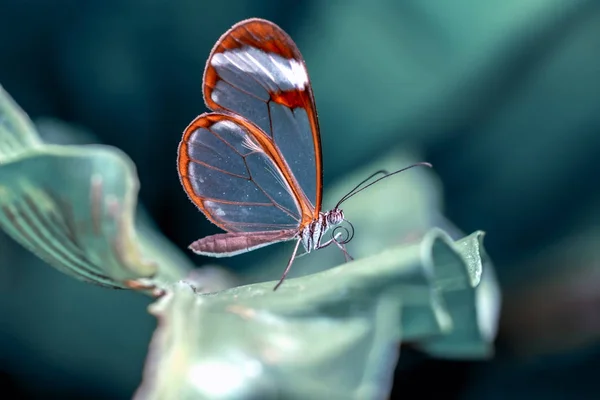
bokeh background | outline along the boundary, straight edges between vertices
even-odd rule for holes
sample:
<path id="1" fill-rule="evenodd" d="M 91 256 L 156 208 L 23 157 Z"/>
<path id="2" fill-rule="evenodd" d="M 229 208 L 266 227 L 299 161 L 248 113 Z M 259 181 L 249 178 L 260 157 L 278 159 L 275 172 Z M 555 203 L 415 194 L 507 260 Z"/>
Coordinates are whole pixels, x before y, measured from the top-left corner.
<path id="1" fill-rule="evenodd" d="M 284 28 L 301 48 L 311 75 L 321 122 L 326 185 L 396 146 L 419 148 L 423 159 L 432 163 L 443 186 L 445 216 L 463 231 L 486 230 L 486 248 L 495 263 L 504 299 L 496 357 L 486 362 L 434 361 L 405 345 L 396 374 L 394 397 L 413 398 L 442 390 L 446 399 L 557 398 L 599 399 L 600 328 L 600 3 L 590 0 L 511 0 L 497 1 L 361 0 L 333 1 L 230 0 L 221 2 L 200 0 L 46 0 L 0 0 L 0 82 L 51 140 L 62 141 L 58 121 L 67 122 L 80 142 L 102 142 L 122 148 L 135 162 L 142 185 L 139 199 L 162 232 L 183 250 L 193 240 L 216 231 L 185 197 L 175 172 L 175 156 L 182 129 L 204 109 L 200 83 L 206 58 L 216 39 L 236 21 L 255 16 L 270 19 Z M 143 362 L 156 321 L 144 311 L 150 300 L 133 293 L 110 291 L 79 283 L 42 264 L 0 232 L 0 394 L 5 398 L 130 398 L 140 381 Z M 228 267 L 242 269 L 255 254 L 228 260 Z M 211 260 L 190 257 L 197 266 Z"/>

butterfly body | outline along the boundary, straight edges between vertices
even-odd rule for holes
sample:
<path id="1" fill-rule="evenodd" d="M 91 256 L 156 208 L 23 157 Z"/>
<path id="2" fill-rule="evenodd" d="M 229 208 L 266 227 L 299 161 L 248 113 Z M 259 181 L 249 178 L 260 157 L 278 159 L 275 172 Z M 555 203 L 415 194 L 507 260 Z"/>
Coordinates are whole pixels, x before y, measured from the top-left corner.
<path id="1" fill-rule="evenodd" d="M 306 254 L 325 247 L 333 243 L 333 237 L 327 241 L 323 241 L 325 234 L 332 228 L 341 224 L 344 220 L 343 211 L 337 208 L 326 212 L 320 212 L 318 218 L 310 222 L 303 228 L 299 231 L 289 230 L 257 232 L 241 232 L 233 234 L 228 233 L 212 235 L 198 240 L 191 244 L 190 248 L 197 254 L 214 257 L 228 257 L 236 255 L 272 244 L 285 241 L 296 240 L 302 244 Z"/>
<path id="2" fill-rule="evenodd" d="M 324 235 L 330 229 L 340 224 L 344 221 L 343 211 L 336 208 L 324 213 L 325 212 L 320 212 L 318 217 L 312 221 L 301 230 L 301 241 L 307 254 L 312 250 L 317 250 L 326 247 L 332 243 L 333 237 L 328 242 L 323 242 Z"/>

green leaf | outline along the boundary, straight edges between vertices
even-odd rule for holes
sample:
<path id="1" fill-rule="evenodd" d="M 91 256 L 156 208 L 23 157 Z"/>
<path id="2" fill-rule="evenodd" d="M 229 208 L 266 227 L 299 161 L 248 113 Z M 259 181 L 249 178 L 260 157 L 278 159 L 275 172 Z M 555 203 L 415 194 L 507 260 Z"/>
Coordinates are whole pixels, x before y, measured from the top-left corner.
<path id="1" fill-rule="evenodd" d="M 152 288 L 156 283 L 141 278 L 154 277 L 158 280 L 174 281 L 183 278 L 190 268 L 180 257 L 175 264 L 170 256 L 164 255 L 165 239 L 143 229 L 139 235 L 135 230 L 134 220 L 139 185 L 134 165 L 127 156 L 115 148 L 99 145 L 74 146 L 48 145 L 41 142 L 32 123 L 5 91 L 0 88 L 0 227 L 22 245 L 59 270 L 78 279 L 103 286 L 119 288 L 133 287 L 139 289 Z M 161 262 L 161 269 L 157 272 L 157 261 Z"/>
<path id="2" fill-rule="evenodd" d="M 501 296 L 491 261 L 487 255 L 482 243 L 484 235 L 483 231 L 478 231 L 456 242 L 454 248 L 465 263 L 466 269 L 458 268 L 456 262 L 452 259 L 455 254 L 445 252 L 443 247 L 434 253 L 437 258 L 436 264 L 440 266 L 437 270 L 439 274 L 436 280 L 454 324 L 453 330 L 446 335 L 433 338 L 423 341 L 420 346 L 425 351 L 437 357 L 448 358 L 472 358 L 476 359 L 492 356 L 494 348 L 490 345 L 496 335 Z"/>
<path id="3" fill-rule="evenodd" d="M 17 157 L 24 152 L 38 147 L 42 144 L 31 121 L 0 85 L 0 166 L 12 158 Z"/>
<path id="4" fill-rule="evenodd" d="M 443 230 L 432 229 L 419 242 L 388 248 L 379 254 L 318 273 L 288 280 L 274 293 L 273 282 L 259 283 L 204 295 L 197 293 L 187 281 L 176 284 L 149 309 L 160 321 L 152 342 L 143 382 L 137 394 L 138 398 L 152 399 L 167 398 L 190 399 L 194 398 L 229 399 L 265 398 L 333 398 L 346 399 L 385 398 L 389 395 L 400 342 L 406 340 L 431 347 L 432 338 L 442 342 L 447 337 L 469 346 L 468 357 L 476 356 L 473 348 L 479 349 L 480 358 L 489 355 L 493 336 L 471 334 L 482 329 L 477 318 L 458 318 L 465 309 L 493 315 L 492 322 L 497 319 L 498 303 L 477 302 L 474 295 L 482 281 L 476 279 L 483 269 L 480 231 L 455 244 Z M 444 347 L 432 347 L 432 353 L 443 353 Z M 459 352 L 449 349 L 453 357 L 460 356 Z"/>

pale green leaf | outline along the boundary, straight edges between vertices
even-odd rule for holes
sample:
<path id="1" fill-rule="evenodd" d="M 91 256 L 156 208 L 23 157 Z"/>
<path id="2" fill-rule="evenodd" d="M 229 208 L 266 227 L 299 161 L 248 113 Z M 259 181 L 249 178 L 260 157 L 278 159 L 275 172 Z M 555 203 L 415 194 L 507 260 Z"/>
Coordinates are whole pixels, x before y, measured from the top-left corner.
<path id="1" fill-rule="evenodd" d="M 138 398 L 151 399 L 175 398 L 248 399 L 262 398 L 311 399 L 384 399 L 389 395 L 400 342 L 406 340 L 419 344 L 457 334 L 465 345 L 480 349 L 479 357 L 489 356 L 493 337 L 470 334 L 478 329 L 476 319 L 455 319 L 465 308 L 480 313 L 490 312 L 497 318 L 498 305 L 476 302 L 473 295 L 479 282 L 471 277 L 481 273 L 481 259 L 464 257 L 483 254 L 478 250 L 480 233 L 455 244 L 442 230 L 432 229 L 418 242 L 389 248 L 376 255 L 321 272 L 288 280 L 274 293 L 273 282 L 253 284 L 206 295 L 198 294 L 188 282 L 178 283 L 150 308 L 160 322 L 153 339 L 142 385 L 137 394 Z M 458 293 L 463 302 L 453 301 Z M 474 357 L 472 350 L 465 356 Z"/>
<path id="2" fill-rule="evenodd" d="M 59 270 L 81 280 L 109 287 L 151 288 L 159 281 L 175 281 L 183 278 L 190 268 L 182 256 L 172 257 L 178 252 L 159 235 L 145 228 L 137 233 L 134 220 L 139 185 L 134 164 L 125 154 L 115 148 L 99 145 L 70 146 L 45 144 L 40 140 L 32 123 L 6 92 L 0 88 L 0 227 L 22 245 Z"/>

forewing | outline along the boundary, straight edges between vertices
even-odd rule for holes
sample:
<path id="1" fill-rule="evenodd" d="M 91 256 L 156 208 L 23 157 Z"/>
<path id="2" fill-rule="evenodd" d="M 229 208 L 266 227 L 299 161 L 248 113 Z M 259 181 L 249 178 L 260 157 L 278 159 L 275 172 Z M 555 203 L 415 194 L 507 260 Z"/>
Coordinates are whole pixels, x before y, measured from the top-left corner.
<path id="1" fill-rule="evenodd" d="M 228 232 L 275 231 L 293 229 L 297 231 L 302 219 L 301 209 L 290 186 L 271 156 L 265 152 L 262 145 L 256 140 L 256 136 L 265 135 L 260 132 L 250 133 L 258 130 L 256 126 L 236 115 L 211 113 L 198 116 L 186 129 L 178 150 L 178 168 L 181 181 L 187 194 L 212 222 Z"/>
<path id="2" fill-rule="evenodd" d="M 208 60 L 204 77 L 204 96 L 207 106 L 214 111 L 225 110 L 245 117 L 266 133 L 281 153 L 289 170 L 293 176 L 291 184 L 297 186 L 305 220 L 314 219 L 321 208 L 322 169 L 320 135 L 313 93 L 304 61 L 295 43 L 281 28 L 271 22 L 259 19 L 250 19 L 236 24 L 219 39 Z"/>

